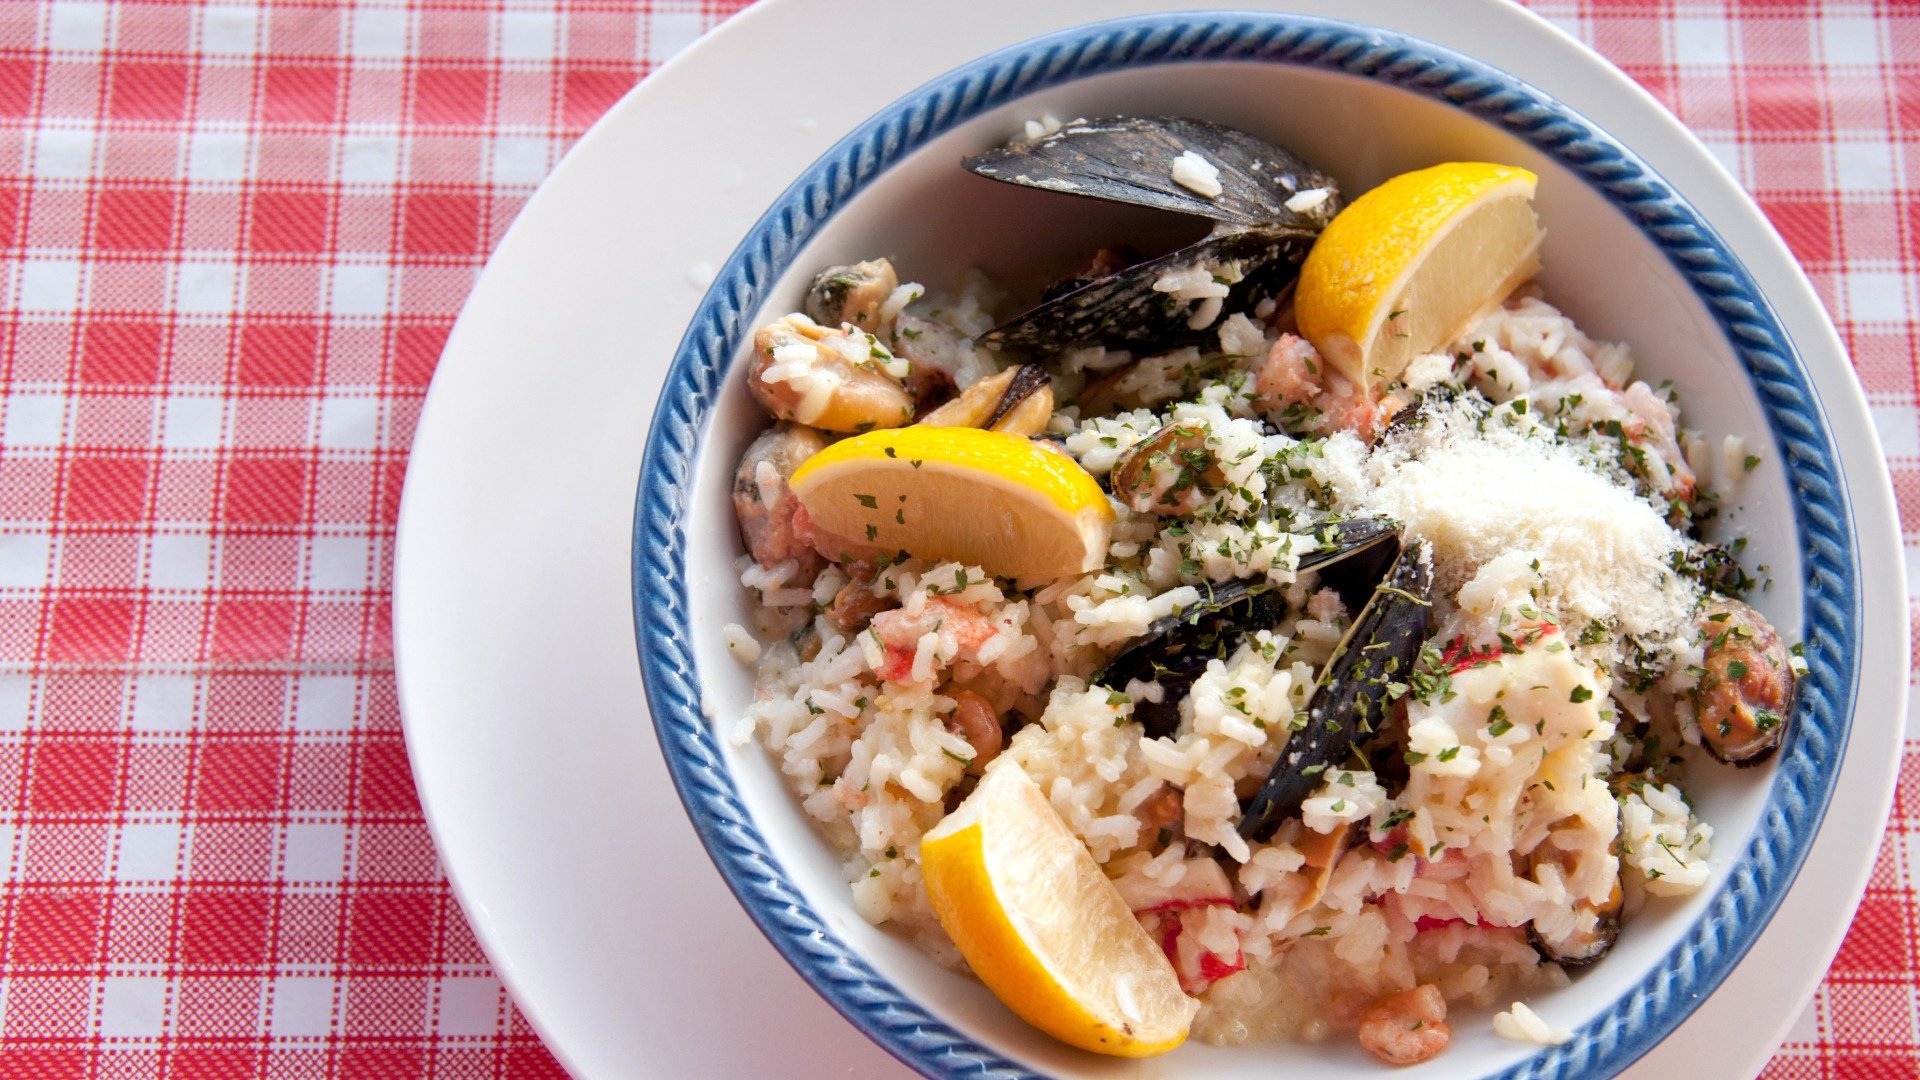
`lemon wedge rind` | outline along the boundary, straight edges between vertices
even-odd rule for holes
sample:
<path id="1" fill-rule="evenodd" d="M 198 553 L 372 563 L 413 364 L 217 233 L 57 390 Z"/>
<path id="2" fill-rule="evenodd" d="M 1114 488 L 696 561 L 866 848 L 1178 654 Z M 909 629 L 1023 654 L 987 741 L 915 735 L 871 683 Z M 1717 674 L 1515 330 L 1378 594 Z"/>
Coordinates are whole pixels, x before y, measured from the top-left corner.
<path id="1" fill-rule="evenodd" d="M 1453 162 L 1401 174 L 1361 195 L 1328 225 L 1303 264 L 1296 296 L 1296 315 L 1301 332 L 1331 365 L 1356 383 L 1376 388 L 1398 377 L 1410 360 L 1456 339 L 1539 271 L 1542 234 L 1532 204 L 1538 177 L 1519 167 L 1475 162 Z"/>
<path id="2" fill-rule="evenodd" d="M 922 838 L 922 871 L 936 915 L 977 975 L 1001 1001 L 1030 1024 L 1068 1044 L 1097 1053 L 1142 1058 L 1165 1053 L 1183 1043 L 1199 1004 L 1181 992 L 1176 972 L 1084 846 L 1066 827 L 1031 777 L 1011 759 L 994 765 L 969 799 Z"/>
<path id="3" fill-rule="evenodd" d="M 1098 482 L 1070 457 L 1050 445 L 1007 433 L 970 428 L 917 425 L 869 432 L 836 442 L 802 463 L 790 482 L 816 528 L 839 538 L 879 550 L 977 566 L 996 576 L 1027 580 L 1050 579 L 1103 566 L 1115 512 Z"/>

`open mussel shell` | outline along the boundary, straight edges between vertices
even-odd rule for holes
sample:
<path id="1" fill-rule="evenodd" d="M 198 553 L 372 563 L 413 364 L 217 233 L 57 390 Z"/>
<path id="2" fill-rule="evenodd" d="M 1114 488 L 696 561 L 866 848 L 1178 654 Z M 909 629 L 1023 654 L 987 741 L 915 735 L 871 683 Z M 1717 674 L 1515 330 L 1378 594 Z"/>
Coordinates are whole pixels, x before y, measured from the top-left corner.
<path id="1" fill-rule="evenodd" d="M 1411 402 L 1403 406 L 1393 414 L 1381 433 L 1379 441 L 1383 443 L 1389 440 L 1408 435 L 1425 427 L 1448 408 L 1461 392 L 1450 383 L 1439 383 L 1428 389 Z"/>
<path id="2" fill-rule="evenodd" d="M 1046 354 L 1095 345 L 1144 353 L 1218 340 L 1218 318 L 1196 325 L 1195 313 L 1202 301 L 1179 299 L 1153 286 L 1169 274 L 1199 265 L 1217 274 L 1232 263 L 1241 277 L 1230 284 L 1220 310 L 1224 313 L 1248 311 L 1282 291 L 1295 277 L 1318 232 L 1292 226 L 1265 226 L 1221 234 L 1100 278 L 1046 302 L 985 333 L 979 340 L 989 346 Z"/>
<path id="3" fill-rule="evenodd" d="M 1287 151 L 1246 132 L 1201 120 L 1173 117 L 1130 117 L 1073 121 L 1039 140 L 1018 142 L 964 159 L 964 167 L 980 175 L 1009 183 L 1114 202 L 1151 207 L 1246 226 L 1292 226 L 1316 233 L 1340 207 L 1336 181 Z M 1191 151 L 1218 169 L 1221 192 L 1209 198 L 1175 181 L 1172 162 Z M 1289 209 L 1289 199 L 1301 209 Z"/>
<path id="4" fill-rule="evenodd" d="M 1624 904 L 1624 891 L 1617 878 L 1607 901 L 1599 906 L 1583 901 L 1578 906 L 1596 913 L 1596 922 L 1592 929 L 1550 941 L 1537 932 L 1532 925 L 1528 924 L 1528 940 L 1538 955 L 1565 968 L 1583 967 L 1598 961 L 1610 951 L 1619 935 Z"/>
<path id="5" fill-rule="evenodd" d="M 1315 549 L 1301 555 L 1298 562 L 1299 572 L 1315 571 L 1320 574 L 1319 586 L 1336 590 L 1347 610 L 1356 611 L 1364 607 L 1400 553 L 1400 526 L 1392 520 L 1378 517 L 1357 517 L 1322 524 L 1312 531 L 1317 543 Z"/>
<path id="6" fill-rule="evenodd" d="M 1777 631 L 1753 608 L 1729 597 L 1710 597 L 1699 622 L 1706 638 L 1697 687 L 1690 692 L 1703 750 L 1722 762 L 1744 768 L 1762 764 L 1779 750 L 1794 710 L 1798 687 L 1790 652 Z"/>
<path id="7" fill-rule="evenodd" d="M 1054 405 L 1050 377 L 1044 366 L 1030 362 L 1013 366 L 995 375 L 976 381 L 957 396 L 922 416 L 918 422 L 933 426 L 961 426 L 1004 431 L 1029 437 L 1044 430 L 1052 415 Z"/>
<path id="8" fill-rule="evenodd" d="M 1160 702 L 1136 699 L 1132 716 L 1150 737 L 1168 737 L 1178 728 L 1180 702 L 1211 659 L 1230 657 L 1249 633 L 1278 626 L 1288 612 L 1284 598 L 1263 576 L 1207 586 L 1203 600 L 1177 613 L 1160 619 L 1114 657 L 1093 682 L 1121 691 L 1131 682 L 1157 683 L 1162 689 Z M 1384 551 L 1387 562 L 1398 552 L 1398 526 L 1380 518 L 1359 518 L 1326 524 L 1315 531 L 1319 545 L 1299 558 L 1300 571 L 1319 570 L 1327 581 L 1327 571 L 1338 566 L 1343 578 L 1348 564 L 1364 575 Z M 1368 591 L 1379 577 L 1376 569 L 1367 580 Z"/>
<path id="9" fill-rule="evenodd" d="M 1145 633 L 1118 654 L 1093 681 L 1114 689 L 1125 689 L 1129 682 L 1158 683 L 1163 691 L 1159 702 L 1137 697 L 1132 715 L 1149 737 L 1166 737 L 1178 727 L 1180 702 L 1211 659 L 1229 657 L 1250 630 L 1277 625 L 1287 612 L 1284 597 L 1263 578 L 1235 580 L 1208 587 L 1202 600 L 1180 612 L 1155 621 Z"/>
<path id="10" fill-rule="evenodd" d="M 1432 563 L 1425 541 L 1405 545 L 1354 621 L 1320 676 L 1303 724 L 1290 735 L 1266 781 L 1244 810 L 1238 830 L 1251 841 L 1265 841 L 1283 821 L 1297 815 L 1301 805 L 1324 781 L 1324 773 L 1348 761 L 1365 758 L 1364 747 L 1384 729 L 1392 707 L 1391 685 L 1404 682 L 1428 633 L 1431 611 Z"/>

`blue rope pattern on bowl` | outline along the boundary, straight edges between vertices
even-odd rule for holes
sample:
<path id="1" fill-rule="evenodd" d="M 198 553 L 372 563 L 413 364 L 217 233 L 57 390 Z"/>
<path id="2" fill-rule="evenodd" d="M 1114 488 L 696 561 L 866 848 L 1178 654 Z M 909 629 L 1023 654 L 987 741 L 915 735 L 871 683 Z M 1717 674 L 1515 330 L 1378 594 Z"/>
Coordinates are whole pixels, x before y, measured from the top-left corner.
<path id="1" fill-rule="evenodd" d="M 835 936 L 787 878 L 740 800 L 703 712 L 689 640 L 692 620 L 684 585 L 685 499 L 702 426 L 768 287 L 822 223 L 883 171 L 929 140 L 974 116 L 1031 92 L 1123 67 L 1237 59 L 1300 65 L 1372 79 L 1450 104 L 1525 140 L 1576 173 L 1640 226 L 1707 303 L 1744 364 L 1787 459 L 1804 564 L 1804 634 L 1810 655 L 1792 735 L 1780 758 L 1767 811 L 1725 884 L 1669 960 L 1583 1029 L 1572 1043 L 1542 1052 L 1501 1074 L 1502 1080 L 1613 1075 L 1654 1045 L 1724 978 L 1762 930 L 1807 854 L 1830 795 L 1851 722 L 1858 636 L 1851 514 L 1823 416 L 1802 366 L 1750 276 L 1697 214 L 1641 160 L 1576 114 L 1520 80 L 1443 47 L 1388 31 L 1307 16 L 1142 16 L 1061 32 L 991 54 L 929 83 L 857 129 L 805 173 L 756 224 L 705 297 L 672 364 L 650 433 L 636 507 L 633 580 L 636 625 L 650 708 L 671 773 L 702 840 L 737 896 L 776 947 L 843 1015 L 901 1060 L 930 1077 L 1027 1078 L 1030 1070 L 972 1042 L 905 996 Z"/>

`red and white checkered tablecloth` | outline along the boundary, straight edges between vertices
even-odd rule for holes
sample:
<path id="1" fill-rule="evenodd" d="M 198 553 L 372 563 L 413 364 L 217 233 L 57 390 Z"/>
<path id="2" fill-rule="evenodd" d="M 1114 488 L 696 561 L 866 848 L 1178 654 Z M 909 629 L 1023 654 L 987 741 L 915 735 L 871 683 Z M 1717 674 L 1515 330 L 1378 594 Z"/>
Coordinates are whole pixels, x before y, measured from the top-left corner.
<path id="1" fill-rule="evenodd" d="M 561 1075 L 502 991 L 452 899 L 419 814 L 397 721 L 388 605 L 395 509 L 423 391 L 457 309 L 503 229 L 570 141 L 650 68 L 743 5 L 737 0 L 594 0 L 551 7 L 515 0 L 356 4 L 0 0 L 0 853 L 0 1077 L 513 1077 Z M 1683 118 L 1755 194 L 1809 273 L 1850 346 L 1887 452 L 1911 547 L 1920 554 L 1920 5 L 1903 2 L 1538 0 L 1533 7 L 1613 59 Z M 1899 802 L 1869 892 L 1829 976 L 1766 1077 L 1912 1080 L 1919 1072 L 1920 728 L 1910 720 Z"/>

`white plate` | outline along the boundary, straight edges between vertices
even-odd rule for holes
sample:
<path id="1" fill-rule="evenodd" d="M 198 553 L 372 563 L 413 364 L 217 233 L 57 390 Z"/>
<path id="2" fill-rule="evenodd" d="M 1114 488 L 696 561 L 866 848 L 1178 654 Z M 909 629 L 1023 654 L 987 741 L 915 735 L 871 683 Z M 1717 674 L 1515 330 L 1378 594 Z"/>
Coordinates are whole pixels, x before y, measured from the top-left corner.
<path id="1" fill-rule="evenodd" d="M 872 0 L 771 0 L 709 35 L 631 94 L 573 151 L 525 210 L 490 264 L 450 340 L 420 424 L 401 514 L 395 606 L 403 711 L 421 797 L 454 886 L 486 950 L 547 1044 L 580 1076 L 876 1076 L 905 1072 L 831 1011 L 778 959 L 725 890 L 696 840 L 662 767 L 641 694 L 628 600 L 629 528 L 645 426 L 664 367 L 709 274 L 785 182 L 858 121 L 925 79 L 998 46 L 1082 21 L 1173 6 L 1154 2 L 984 0 L 908 8 Z M 1529 14 L 1493 0 L 1411 5 L 1352 1 L 1292 7 L 1389 26 L 1473 53 L 1543 87 L 1630 144 L 1725 233 L 1803 350 L 1835 430 L 1860 525 L 1860 579 L 1868 583 L 1859 709 L 1842 780 L 1814 852 L 1770 930 L 1717 995 L 1628 1075 L 1752 1076 L 1782 1036 L 1836 948 L 1869 869 L 1892 789 L 1906 685 L 1903 569 L 1884 467 L 1861 397 L 1822 309 L 1774 234 L 1695 140 L 1620 74 Z M 885 43 L 862 51 L 860 64 L 792 63 L 794 57 L 840 55 L 848 27 L 885 25 Z M 804 70 L 804 88 L 782 82 Z"/>

